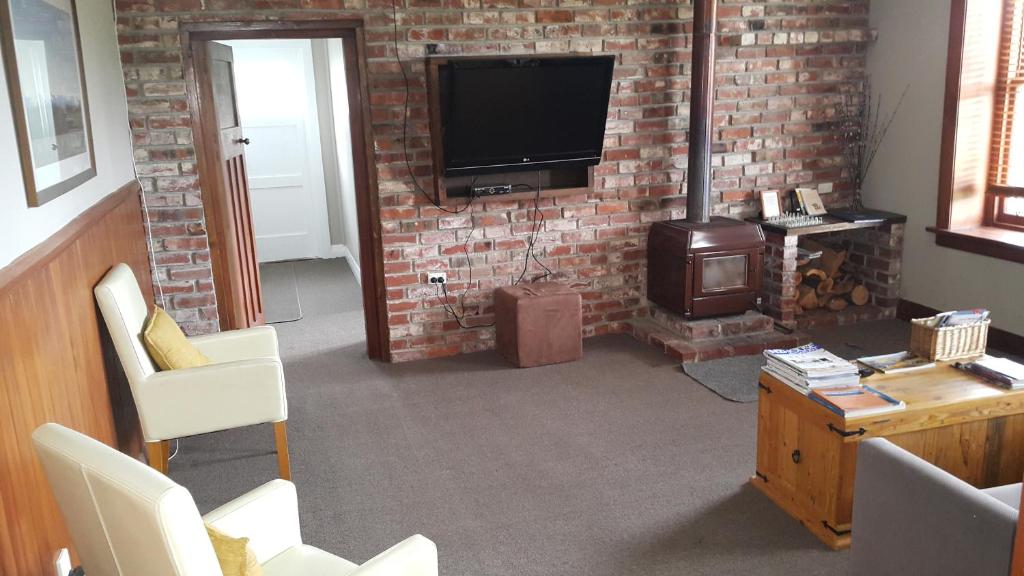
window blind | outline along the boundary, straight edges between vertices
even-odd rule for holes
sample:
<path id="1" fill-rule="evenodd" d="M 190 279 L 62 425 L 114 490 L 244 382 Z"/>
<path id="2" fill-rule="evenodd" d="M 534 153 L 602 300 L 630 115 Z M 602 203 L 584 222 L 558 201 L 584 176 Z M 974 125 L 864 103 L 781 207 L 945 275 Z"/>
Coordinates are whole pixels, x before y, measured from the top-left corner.
<path id="1" fill-rule="evenodd" d="M 990 193 L 1002 195 L 1019 195 L 1024 193 L 1024 112 L 1019 120 L 1015 118 L 1019 106 L 1024 106 L 1024 0 L 1004 0 L 1004 4 L 997 75 L 994 97 L 994 111 L 990 165 Z"/>

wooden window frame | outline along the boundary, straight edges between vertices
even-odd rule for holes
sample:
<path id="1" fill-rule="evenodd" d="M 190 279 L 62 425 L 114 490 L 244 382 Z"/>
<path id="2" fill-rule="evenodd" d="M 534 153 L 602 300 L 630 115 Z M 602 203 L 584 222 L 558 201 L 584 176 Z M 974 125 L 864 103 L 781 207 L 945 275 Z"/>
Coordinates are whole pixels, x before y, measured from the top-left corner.
<path id="1" fill-rule="evenodd" d="M 1013 30 L 1008 30 L 1008 18 L 1020 16 L 1014 8 L 1019 0 L 1000 0 L 1002 5 L 999 33 L 997 74 L 993 107 L 993 127 L 990 136 L 990 156 L 1002 156 L 1009 153 L 1010 142 L 1006 135 L 1013 133 L 1015 123 L 1019 121 L 1015 113 L 1020 88 L 1024 86 L 1024 75 L 1019 68 L 1020 61 L 1002 57 L 1008 42 L 1012 57 Z M 1000 170 L 1001 162 L 990 162 L 985 214 L 985 225 L 1017 230 L 1024 230 L 1024 217 L 1009 215 L 1005 213 L 1002 206 L 1006 197 L 1024 197 L 1024 187 L 1000 183 L 1004 176 L 1004 170 Z M 1014 68 L 1013 78 L 1008 81 L 1011 64 Z"/>
<path id="2" fill-rule="evenodd" d="M 1006 260 L 1024 263 L 1024 223 L 997 217 L 1001 196 L 1011 191 L 988 185 L 989 153 L 992 138 L 991 125 L 981 128 L 974 122 L 962 121 L 965 114 L 971 113 L 969 99 L 978 97 L 978 70 L 976 61 L 965 62 L 965 38 L 979 34 L 967 26 L 979 26 L 979 13 L 992 5 L 985 0 L 952 0 L 947 64 L 936 225 L 927 229 L 935 235 L 937 245 Z M 997 73 L 998 45 L 996 40 L 996 48 L 990 56 L 984 51 L 968 53 L 967 58 L 990 57 L 991 69 L 989 73 L 993 84 Z M 986 151 L 981 158 L 965 158 L 957 150 L 975 150 L 977 146 L 963 146 L 964 142 L 977 142 L 984 138 Z M 969 86 L 962 83 L 965 66 L 971 69 L 973 85 Z M 988 17 L 981 25 L 1001 29 L 1001 19 L 993 24 Z M 987 113 L 993 118 L 996 112 L 992 106 Z M 983 36 L 992 37 L 990 28 Z M 1003 14 L 1001 1 L 998 12 Z"/>

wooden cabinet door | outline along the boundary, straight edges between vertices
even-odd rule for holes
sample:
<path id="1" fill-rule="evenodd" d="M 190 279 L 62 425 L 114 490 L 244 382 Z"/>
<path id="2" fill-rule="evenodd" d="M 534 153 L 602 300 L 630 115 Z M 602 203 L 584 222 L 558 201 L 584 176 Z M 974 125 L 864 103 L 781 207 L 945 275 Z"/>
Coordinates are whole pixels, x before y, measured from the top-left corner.
<path id="1" fill-rule="evenodd" d="M 846 449 L 841 437 L 828 429 L 826 424 L 812 414 L 805 413 L 806 409 L 813 409 L 805 399 L 784 385 L 771 384 L 761 391 L 758 414 L 757 477 L 762 479 L 775 497 L 788 501 L 790 508 L 799 511 L 798 516 L 806 522 L 817 524 L 817 529 L 848 530 L 849 517 L 838 503 L 845 491 L 841 485 L 841 469 L 845 468 L 847 452 L 852 452 L 855 448 Z M 828 527 L 823 526 L 821 522 L 828 522 Z"/>
<path id="2" fill-rule="evenodd" d="M 195 60 L 206 77 L 202 92 L 212 105 L 212 114 L 204 115 L 204 145 L 210 148 L 210 161 L 220 172 L 215 179 L 220 188 L 214 192 L 213 208 L 217 211 L 218 230 L 209 229 L 212 257 L 223 261 L 214 263 L 215 279 L 222 329 L 234 329 L 264 324 L 264 317 L 259 272 L 244 151 L 246 141 L 240 125 L 235 88 L 232 49 L 228 46 L 212 42 L 202 42 Z"/>

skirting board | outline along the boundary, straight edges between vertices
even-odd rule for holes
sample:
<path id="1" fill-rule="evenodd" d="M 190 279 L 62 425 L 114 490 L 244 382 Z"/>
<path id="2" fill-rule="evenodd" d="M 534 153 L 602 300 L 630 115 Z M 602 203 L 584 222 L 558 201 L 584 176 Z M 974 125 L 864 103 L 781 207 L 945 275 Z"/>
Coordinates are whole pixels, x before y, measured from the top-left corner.
<path id="1" fill-rule="evenodd" d="M 329 253 L 331 258 L 343 257 L 345 258 L 356 280 L 357 284 L 362 285 L 361 272 L 361 268 L 346 246 L 338 244 L 340 245 L 331 245 Z"/>
<path id="2" fill-rule="evenodd" d="M 1024 337 L 995 327 L 989 327 L 988 344 L 995 349 L 1020 355 L 1024 353 Z M 907 300 L 901 299 L 898 304 L 897 315 L 899 319 L 908 321 L 915 318 L 930 317 L 940 312 L 939 310 Z"/>

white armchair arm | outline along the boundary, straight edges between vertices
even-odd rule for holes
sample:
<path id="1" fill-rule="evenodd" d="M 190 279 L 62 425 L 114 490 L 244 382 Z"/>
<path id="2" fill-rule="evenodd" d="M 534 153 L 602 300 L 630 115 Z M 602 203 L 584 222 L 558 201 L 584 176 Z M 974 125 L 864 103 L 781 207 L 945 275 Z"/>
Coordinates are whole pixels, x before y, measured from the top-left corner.
<path id="1" fill-rule="evenodd" d="M 417 534 L 406 539 L 371 559 L 352 572 L 349 576 L 438 576 L 437 551 L 436 546 L 432 541 L 421 535 Z"/>
<path id="2" fill-rule="evenodd" d="M 190 338 L 189 341 L 214 363 L 228 362 L 238 360 L 265 357 L 279 358 L 279 350 L 276 332 L 272 326 L 258 326 L 250 328 L 240 329 L 200 336 Z"/>
<path id="3" fill-rule="evenodd" d="M 136 403 L 145 424 L 143 432 L 147 442 L 188 436 L 256 424 L 287 420 L 287 407 L 282 365 L 279 360 L 271 358 L 257 358 L 191 368 L 158 372 L 149 376 L 135 392 Z"/>
<path id="4" fill-rule="evenodd" d="M 290 548 L 301 544 L 301 538 L 295 486 L 290 482 L 278 479 L 270 482 L 202 516 L 204 521 L 227 534 L 236 537 L 248 536 L 250 546 L 261 564 Z"/>

